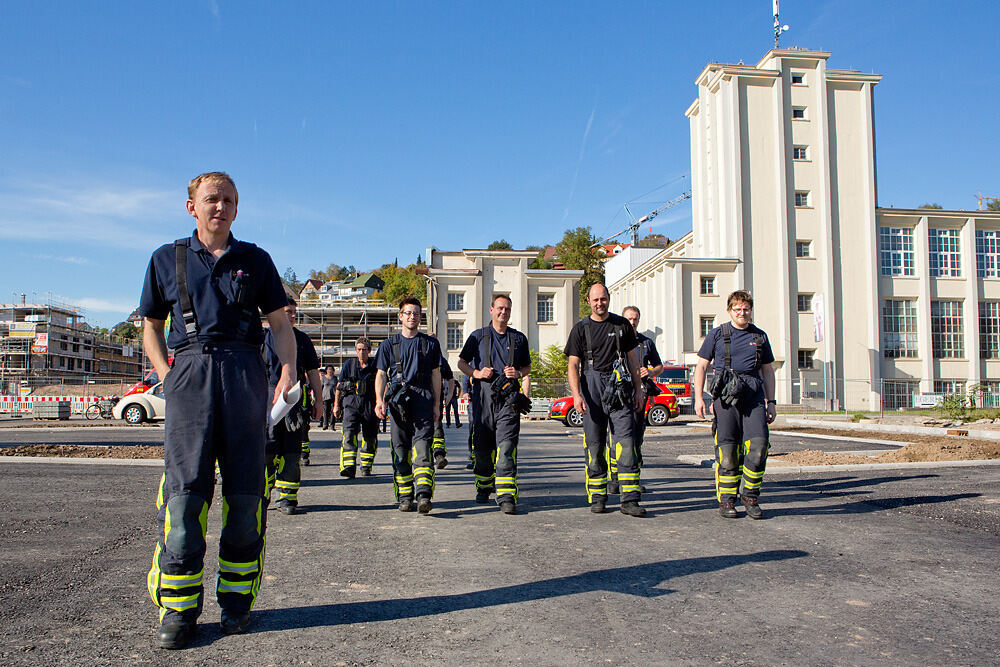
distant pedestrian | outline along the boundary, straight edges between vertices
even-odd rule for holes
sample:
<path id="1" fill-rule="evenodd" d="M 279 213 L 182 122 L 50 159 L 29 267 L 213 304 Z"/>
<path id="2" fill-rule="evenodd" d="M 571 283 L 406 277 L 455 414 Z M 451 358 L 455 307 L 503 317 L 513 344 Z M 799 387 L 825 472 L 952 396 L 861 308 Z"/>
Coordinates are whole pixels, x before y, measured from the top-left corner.
<path id="1" fill-rule="evenodd" d="M 338 378 L 332 365 L 327 365 L 321 378 L 322 386 L 323 412 L 321 425 L 323 430 L 327 430 L 334 427 L 336 419 L 334 408 L 335 400 L 335 393 L 338 382 Z"/>

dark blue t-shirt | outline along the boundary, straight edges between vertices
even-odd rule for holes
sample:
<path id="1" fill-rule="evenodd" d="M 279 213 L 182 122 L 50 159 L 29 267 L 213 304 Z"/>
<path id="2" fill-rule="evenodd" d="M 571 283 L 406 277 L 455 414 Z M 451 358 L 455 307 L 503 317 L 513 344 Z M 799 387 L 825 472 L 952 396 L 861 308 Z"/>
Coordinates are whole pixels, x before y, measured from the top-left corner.
<path id="1" fill-rule="evenodd" d="M 744 331 L 732 326 L 730 350 L 732 370 L 738 373 L 757 374 L 761 365 L 772 363 L 775 359 L 766 333 L 751 323 Z M 725 352 L 723 330 L 725 324 L 712 329 L 706 337 L 698 353 L 700 358 L 713 362 L 713 366 L 717 371 L 725 367 Z M 760 353 L 760 365 L 756 364 L 759 346 Z"/>
<path id="2" fill-rule="evenodd" d="M 196 341 L 188 341 L 177 291 L 175 247 L 173 243 L 163 245 L 153 253 L 144 280 L 138 311 L 138 315 L 164 321 L 171 314 L 171 324 L 167 339 L 169 348 L 181 349 L 192 342 L 209 343 L 233 342 L 238 340 L 240 321 L 245 309 L 237 304 L 237 287 L 242 282 L 245 302 L 250 310 L 248 333 L 244 341 L 258 346 L 265 339 L 259 313 L 267 314 L 287 305 L 287 299 L 277 271 L 268 253 L 253 244 L 239 241 L 230 234 L 228 251 L 217 259 L 198 240 L 194 233 L 187 249 L 187 277 L 188 289 L 198 326 Z"/>
<path id="3" fill-rule="evenodd" d="M 636 333 L 637 343 L 637 354 L 640 367 L 655 367 L 661 365 L 662 361 L 654 344 L 653 340 L 641 333 Z"/>
<path id="4" fill-rule="evenodd" d="M 519 370 L 531 363 L 527 339 L 524 334 L 511 327 L 507 328 L 504 334 L 498 333 L 490 323 L 485 327 L 475 330 L 468 338 L 461 351 L 459 356 L 476 370 L 489 366 L 493 368 L 495 372 L 501 373 L 506 366 L 512 366 Z M 491 359 L 489 363 L 485 362 L 486 350 L 485 336 L 490 336 L 490 353 Z"/>
<path id="5" fill-rule="evenodd" d="M 308 383 L 307 372 L 317 370 L 321 364 L 311 340 L 305 333 L 293 327 L 296 345 L 297 379 L 302 383 L 304 392 L 308 389 Z M 281 362 L 276 351 L 275 341 L 272 333 L 269 328 L 266 333 L 264 345 L 266 366 L 268 371 L 269 385 L 273 390 L 277 385 L 281 371 Z"/>
<path id="6" fill-rule="evenodd" d="M 423 333 L 419 333 L 411 339 L 395 333 L 379 345 L 376 355 L 376 367 L 387 374 L 391 382 L 395 374 L 396 360 L 393 352 L 394 342 L 399 342 L 402 365 L 402 380 L 412 386 L 430 390 L 432 386 L 432 371 L 440 365 L 441 353 L 440 346 L 437 340 Z"/>

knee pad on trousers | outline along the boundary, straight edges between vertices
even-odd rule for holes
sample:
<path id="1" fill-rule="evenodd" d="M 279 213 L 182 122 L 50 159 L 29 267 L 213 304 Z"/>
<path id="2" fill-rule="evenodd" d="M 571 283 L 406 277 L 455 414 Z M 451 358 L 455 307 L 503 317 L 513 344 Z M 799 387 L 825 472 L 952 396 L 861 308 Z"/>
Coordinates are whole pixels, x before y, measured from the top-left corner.
<path id="1" fill-rule="evenodd" d="M 727 470 L 734 470 L 740 468 L 740 457 L 738 456 L 737 447 L 720 445 L 718 449 L 719 464 L 722 469 Z"/>
<path id="2" fill-rule="evenodd" d="M 251 547 L 260 539 L 261 519 L 260 515 L 261 507 L 261 498 L 253 495 L 232 495 L 223 498 L 224 512 L 221 540 L 230 547 L 238 549 Z"/>
<path id="3" fill-rule="evenodd" d="M 768 440 L 763 437 L 755 437 L 749 439 L 744 458 L 744 464 L 758 467 L 766 458 L 768 452 L 769 446 Z"/>
<path id="4" fill-rule="evenodd" d="M 189 494 L 185 494 L 172 497 L 166 502 L 166 524 L 168 528 L 164 537 L 164 543 L 167 550 L 179 556 L 194 555 L 201 550 L 206 532 L 208 504 L 201 497 Z"/>

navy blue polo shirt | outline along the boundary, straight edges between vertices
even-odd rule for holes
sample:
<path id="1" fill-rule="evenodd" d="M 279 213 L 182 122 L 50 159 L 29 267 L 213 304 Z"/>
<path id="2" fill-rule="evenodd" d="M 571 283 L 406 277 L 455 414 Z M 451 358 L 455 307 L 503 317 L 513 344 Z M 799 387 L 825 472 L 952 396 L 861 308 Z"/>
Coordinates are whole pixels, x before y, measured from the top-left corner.
<path id="1" fill-rule="evenodd" d="M 485 327 L 473 331 L 468 338 L 460 353 L 460 357 L 476 370 L 489 366 L 493 368 L 495 372 L 501 373 L 506 366 L 512 366 L 519 370 L 525 366 L 529 366 L 531 362 L 527 339 L 522 333 L 511 327 L 507 327 L 505 333 L 501 334 L 490 324 Z M 485 336 L 490 336 L 490 353 L 491 359 L 487 362 L 484 358 L 486 354 Z"/>
<path id="2" fill-rule="evenodd" d="M 756 374 L 760 366 L 755 364 L 758 346 L 760 346 L 760 365 L 771 364 L 775 359 L 766 333 L 751 323 L 747 328 L 742 330 L 733 326 L 730 345 L 731 367 L 734 372 L 746 374 Z M 712 329 L 706 337 L 698 353 L 699 357 L 711 362 L 716 370 L 724 369 L 725 361 L 723 325 Z"/>
<path id="3" fill-rule="evenodd" d="M 639 367 L 655 367 L 661 365 L 662 361 L 655 346 L 653 340 L 643 334 L 636 332 L 637 344 L 637 352 L 639 359 Z"/>
<path id="4" fill-rule="evenodd" d="M 303 385 L 304 392 L 308 387 L 308 372 L 319 368 L 321 364 L 311 340 L 306 333 L 292 327 L 296 344 L 297 378 Z M 265 336 L 264 349 L 269 381 L 269 385 L 272 390 L 276 387 L 281 373 L 281 362 L 276 351 L 274 337 L 269 328 Z"/>
<path id="5" fill-rule="evenodd" d="M 393 341 L 399 341 L 403 380 L 407 385 L 432 390 L 432 370 L 439 367 L 442 355 L 438 341 L 423 333 L 419 333 L 411 339 L 395 333 L 379 345 L 376 355 L 376 365 L 378 369 L 384 371 L 391 380 L 395 372 L 396 362 L 393 351 Z"/>
<path id="6" fill-rule="evenodd" d="M 251 243 L 238 241 L 230 234 L 228 251 L 217 259 L 199 241 L 195 232 L 187 251 L 187 275 L 188 289 L 198 326 L 195 343 L 220 343 L 237 341 L 242 309 L 236 302 L 237 272 L 242 272 L 246 303 L 252 309 L 246 342 L 257 345 L 263 342 L 264 334 L 258 311 L 266 314 L 287 306 L 287 299 L 279 275 L 268 253 Z M 162 321 L 172 314 L 167 340 L 169 348 L 181 349 L 189 344 L 177 291 L 175 245 L 171 243 L 162 246 L 154 252 L 147 269 L 138 310 L 139 315 Z"/>

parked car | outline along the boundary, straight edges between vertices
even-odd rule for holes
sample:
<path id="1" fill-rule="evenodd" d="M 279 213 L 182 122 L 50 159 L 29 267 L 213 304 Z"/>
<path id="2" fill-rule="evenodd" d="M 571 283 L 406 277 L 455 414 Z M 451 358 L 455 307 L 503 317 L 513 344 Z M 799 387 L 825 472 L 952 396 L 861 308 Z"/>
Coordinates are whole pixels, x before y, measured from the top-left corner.
<path id="1" fill-rule="evenodd" d="M 666 385 L 677 398 L 678 405 L 683 409 L 693 411 L 693 397 L 691 386 L 690 370 L 687 366 L 671 365 L 665 365 L 656 380 L 659 385 Z"/>
<path id="2" fill-rule="evenodd" d="M 657 380 L 656 384 L 661 391 L 660 395 L 647 400 L 645 416 L 647 423 L 652 426 L 661 426 L 680 414 L 677 397 L 670 390 L 667 385 Z M 549 419 L 560 421 L 567 427 L 583 427 L 583 418 L 573 406 L 573 400 L 571 396 L 556 400 L 550 408 Z"/>
<path id="3" fill-rule="evenodd" d="M 115 419 L 122 419 L 130 424 L 138 424 L 146 421 L 161 420 L 165 419 L 165 401 L 162 383 L 157 383 L 146 391 L 125 396 L 113 407 L 112 414 Z"/>
<path id="4" fill-rule="evenodd" d="M 144 393 L 160 382 L 158 375 L 154 368 L 146 373 L 144 377 L 138 382 L 133 385 L 126 390 L 123 396 L 124 397 L 140 393 Z"/>

